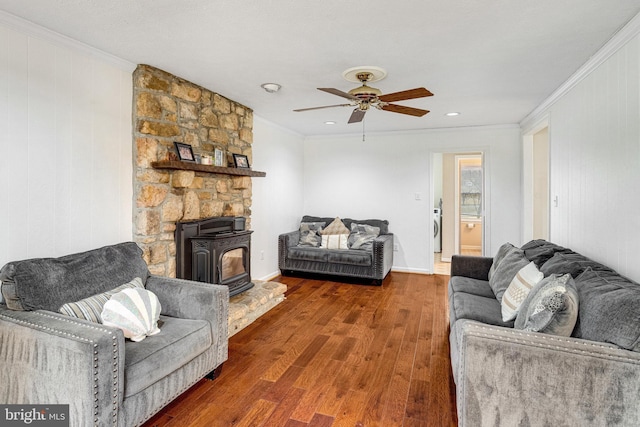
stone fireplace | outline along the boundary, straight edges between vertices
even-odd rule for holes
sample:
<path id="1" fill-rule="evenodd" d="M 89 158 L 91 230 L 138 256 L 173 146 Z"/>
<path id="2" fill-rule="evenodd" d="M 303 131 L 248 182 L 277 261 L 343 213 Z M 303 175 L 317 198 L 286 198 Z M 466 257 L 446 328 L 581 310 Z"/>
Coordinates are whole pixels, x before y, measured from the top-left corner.
<path id="1" fill-rule="evenodd" d="M 152 167 L 152 163 L 171 159 L 170 153 L 175 152 L 174 141 L 191 145 L 195 154 L 207 154 L 214 156 L 215 149 L 223 150 L 228 157 L 233 153 L 246 155 L 252 163 L 253 115 L 252 110 L 200 86 L 148 65 L 139 65 L 133 74 L 134 180 L 134 239 L 143 249 L 145 259 L 152 274 L 176 278 L 176 244 L 174 238 L 177 223 L 215 217 L 245 217 L 246 229 L 250 229 L 252 186 L 250 177 L 195 170 L 171 170 Z"/>

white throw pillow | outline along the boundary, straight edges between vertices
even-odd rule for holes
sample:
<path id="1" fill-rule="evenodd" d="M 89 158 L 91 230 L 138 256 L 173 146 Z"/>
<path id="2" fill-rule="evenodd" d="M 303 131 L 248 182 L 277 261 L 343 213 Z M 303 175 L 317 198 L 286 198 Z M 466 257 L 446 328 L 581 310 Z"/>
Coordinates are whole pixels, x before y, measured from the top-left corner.
<path id="1" fill-rule="evenodd" d="M 347 243 L 349 235 L 345 234 L 337 234 L 335 235 L 322 235 L 322 239 L 321 248 L 330 249 L 348 249 Z"/>
<path id="2" fill-rule="evenodd" d="M 160 330 L 157 325 L 161 310 L 161 306 L 156 295 L 145 289 L 135 288 L 122 290 L 111 297 L 104 306 L 101 315 L 104 324 L 108 326 L 112 326 L 123 330 L 124 336 L 135 342 L 142 341 L 145 337 L 157 334 Z"/>
<path id="3" fill-rule="evenodd" d="M 501 304 L 502 318 L 505 322 L 515 319 L 523 302 L 533 287 L 543 279 L 544 275 L 537 268 L 534 262 L 530 262 L 525 267 L 521 268 L 512 280 L 503 295 Z"/>

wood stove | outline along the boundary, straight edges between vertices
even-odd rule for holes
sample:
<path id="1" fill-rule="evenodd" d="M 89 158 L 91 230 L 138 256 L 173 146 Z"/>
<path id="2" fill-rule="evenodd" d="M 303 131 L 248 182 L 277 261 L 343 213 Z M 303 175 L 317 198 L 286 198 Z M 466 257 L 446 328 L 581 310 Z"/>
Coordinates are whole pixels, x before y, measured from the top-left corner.
<path id="1" fill-rule="evenodd" d="M 208 219 L 176 223 L 176 274 L 178 278 L 228 286 L 230 296 L 234 296 L 254 286 L 251 280 L 250 269 L 251 235 L 252 231 L 245 229 L 245 217 L 216 217 Z"/>

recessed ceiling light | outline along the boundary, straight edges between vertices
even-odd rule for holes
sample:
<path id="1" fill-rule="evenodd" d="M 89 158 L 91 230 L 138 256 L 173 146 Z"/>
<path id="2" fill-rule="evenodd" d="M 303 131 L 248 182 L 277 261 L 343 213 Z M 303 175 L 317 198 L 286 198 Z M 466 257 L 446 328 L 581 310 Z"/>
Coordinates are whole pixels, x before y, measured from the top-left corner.
<path id="1" fill-rule="evenodd" d="M 334 121 L 325 121 L 324 124 L 327 125 L 334 125 L 337 123 Z"/>
<path id="2" fill-rule="evenodd" d="M 281 87 L 282 86 L 276 83 L 265 83 L 260 86 L 267 92 L 270 93 L 274 93 L 280 90 Z"/>
<path id="3" fill-rule="evenodd" d="M 451 117 L 456 116 L 457 116 L 461 114 L 460 112 L 449 112 L 444 115 Z"/>

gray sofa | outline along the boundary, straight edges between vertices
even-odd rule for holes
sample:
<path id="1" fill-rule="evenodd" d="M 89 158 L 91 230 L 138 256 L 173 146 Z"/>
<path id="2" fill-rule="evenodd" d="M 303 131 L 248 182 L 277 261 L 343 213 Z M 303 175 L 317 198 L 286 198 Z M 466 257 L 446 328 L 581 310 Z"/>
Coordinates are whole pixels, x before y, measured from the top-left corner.
<path id="1" fill-rule="evenodd" d="M 359 220 L 346 218 L 341 220 L 347 228 L 351 229 L 351 223 L 365 224 L 380 228 L 380 235 L 374 240 L 372 250 L 334 249 L 326 249 L 315 247 L 298 246 L 300 235 L 298 230 L 279 235 L 278 245 L 279 267 L 283 275 L 299 272 L 308 273 L 316 273 L 372 280 L 374 284 L 380 285 L 391 269 L 393 262 L 393 234 L 388 231 L 388 221 L 375 219 Z M 320 217 L 305 215 L 300 222 L 323 222 L 329 224 L 336 218 L 330 217 Z"/>
<path id="2" fill-rule="evenodd" d="M 485 257 L 453 256 L 449 286 L 451 363 L 457 390 L 457 410 L 460 427 L 501 426 L 640 426 L 640 285 L 620 275 L 611 269 L 570 250 L 542 240 L 534 240 L 520 248 L 527 261 L 533 261 L 545 276 L 569 273 L 573 277 L 579 298 L 578 318 L 570 337 L 514 329 L 514 321 L 502 321 L 500 305 L 489 283 L 489 273 L 494 259 Z"/>
<path id="3" fill-rule="evenodd" d="M 3 301 L 0 307 L 0 402 L 12 404 L 70 404 L 70 426 L 138 426 L 198 381 L 218 368 L 228 358 L 228 287 L 188 281 L 151 276 L 142 257 L 142 250 L 134 243 L 129 242 L 54 259 L 34 259 L 8 263 L 0 271 Z M 138 342 L 125 340 L 122 330 L 58 313 L 59 306 L 118 287 L 139 276 L 148 290 L 156 294 L 161 304 L 161 332 Z"/>

